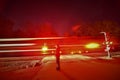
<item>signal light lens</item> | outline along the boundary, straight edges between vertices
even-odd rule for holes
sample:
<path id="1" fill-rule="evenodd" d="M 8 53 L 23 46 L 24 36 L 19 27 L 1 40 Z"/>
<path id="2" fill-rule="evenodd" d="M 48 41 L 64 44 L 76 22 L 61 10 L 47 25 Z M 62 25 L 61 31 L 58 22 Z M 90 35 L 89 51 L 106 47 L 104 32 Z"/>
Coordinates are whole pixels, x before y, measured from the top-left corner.
<path id="1" fill-rule="evenodd" d="M 113 42 L 110 42 L 110 44 L 113 44 Z"/>

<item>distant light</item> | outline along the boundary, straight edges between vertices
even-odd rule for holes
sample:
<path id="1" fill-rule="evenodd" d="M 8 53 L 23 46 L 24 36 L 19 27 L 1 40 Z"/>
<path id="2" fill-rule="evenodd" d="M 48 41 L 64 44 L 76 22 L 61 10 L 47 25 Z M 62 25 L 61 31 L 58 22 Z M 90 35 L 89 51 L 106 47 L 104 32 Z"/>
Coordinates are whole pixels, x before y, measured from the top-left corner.
<path id="1" fill-rule="evenodd" d="M 56 52 L 53 51 L 50 53 L 54 54 Z"/>
<path id="2" fill-rule="evenodd" d="M 60 51 L 60 55 L 62 52 L 63 51 Z"/>
<path id="3" fill-rule="evenodd" d="M 43 46 L 42 49 L 43 52 L 47 52 L 48 51 L 48 47 L 47 46 Z"/>
<path id="4" fill-rule="evenodd" d="M 102 44 L 105 45 L 104 41 Z"/>
<path id="5" fill-rule="evenodd" d="M 72 54 L 74 54 L 73 50 L 71 53 Z"/>
<path id="6" fill-rule="evenodd" d="M 85 51 L 85 53 L 88 53 L 88 51 Z"/>
<path id="7" fill-rule="evenodd" d="M 97 43 L 92 43 L 88 44 L 84 47 L 88 48 L 92 48 L 90 49 L 97 48 L 100 46 L 98 43 Z"/>
<path id="8" fill-rule="evenodd" d="M 78 51 L 78 53 L 82 53 L 82 51 Z"/>

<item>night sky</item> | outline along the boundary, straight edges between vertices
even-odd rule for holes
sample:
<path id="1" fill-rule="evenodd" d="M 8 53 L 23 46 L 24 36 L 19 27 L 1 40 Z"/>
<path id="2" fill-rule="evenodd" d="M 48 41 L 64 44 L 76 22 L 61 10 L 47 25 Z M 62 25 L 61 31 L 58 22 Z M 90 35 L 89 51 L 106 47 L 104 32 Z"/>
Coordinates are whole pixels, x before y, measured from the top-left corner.
<path id="1" fill-rule="evenodd" d="M 14 28 L 18 28 L 19 26 L 20 25 L 26 21 L 30 21 L 34 23 L 35 24 L 39 24 L 47 22 L 51 23 L 56 30 L 57 32 L 58 30 L 59 34 L 63 34 L 65 32 L 70 31 L 71 27 L 77 24 L 81 24 L 90 22 L 94 22 L 100 20 L 110 20 L 117 21 L 119 24 L 120 20 L 120 1 L 118 0 L 0 0 L 0 13 L 5 16 L 9 18 L 15 22 L 15 24 Z"/>

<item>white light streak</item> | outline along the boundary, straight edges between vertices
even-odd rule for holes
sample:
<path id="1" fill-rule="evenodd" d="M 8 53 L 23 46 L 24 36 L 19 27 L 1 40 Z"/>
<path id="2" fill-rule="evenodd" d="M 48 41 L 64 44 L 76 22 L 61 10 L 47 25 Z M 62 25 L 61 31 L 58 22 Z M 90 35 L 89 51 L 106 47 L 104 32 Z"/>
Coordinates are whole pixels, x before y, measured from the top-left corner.
<path id="1" fill-rule="evenodd" d="M 42 49 L 29 49 L 27 50 L 0 50 L 0 53 L 4 53 L 13 52 L 31 52 L 38 51 L 42 51 Z M 48 51 L 54 50 L 56 49 L 48 49 Z"/>
<path id="2" fill-rule="evenodd" d="M 24 43 L 20 44 L 0 44 L 0 47 L 5 47 L 10 46 L 8 47 L 13 46 L 31 46 L 36 44 L 33 43 Z"/>
<path id="3" fill-rule="evenodd" d="M 68 47 L 79 46 L 86 46 L 84 45 L 60 45 L 61 47 L 65 47 L 70 46 Z"/>
<path id="4" fill-rule="evenodd" d="M 68 37 L 44 37 L 42 38 L 6 38 L 0 39 L 0 41 L 20 41 L 33 40 L 44 40 L 47 39 L 45 40 L 50 39 L 63 39 Z"/>

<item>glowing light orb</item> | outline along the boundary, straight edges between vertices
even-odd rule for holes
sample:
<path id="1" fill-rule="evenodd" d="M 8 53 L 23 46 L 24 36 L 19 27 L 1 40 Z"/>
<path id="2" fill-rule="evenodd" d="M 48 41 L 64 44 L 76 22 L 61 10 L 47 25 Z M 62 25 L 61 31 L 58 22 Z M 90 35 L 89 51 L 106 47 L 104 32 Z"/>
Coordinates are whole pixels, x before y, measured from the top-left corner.
<path id="1" fill-rule="evenodd" d="M 43 46 L 42 49 L 43 53 L 44 52 L 48 51 L 48 47 L 47 46 Z"/>
<path id="2" fill-rule="evenodd" d="M 93 49 L 94 48 L 98 48 L 100 45 L 97 43 L 90 43 L 85 46 L 87 48 Z"/>

